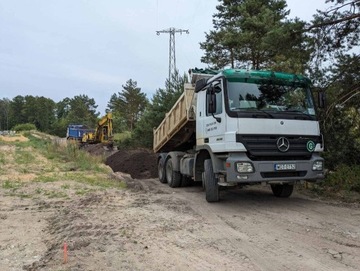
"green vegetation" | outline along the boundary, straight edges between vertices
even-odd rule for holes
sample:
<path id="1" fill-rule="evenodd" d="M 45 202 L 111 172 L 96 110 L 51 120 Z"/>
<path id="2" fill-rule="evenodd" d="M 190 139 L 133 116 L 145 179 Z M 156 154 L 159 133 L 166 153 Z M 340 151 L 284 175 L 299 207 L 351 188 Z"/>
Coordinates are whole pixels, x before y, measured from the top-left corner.
<path id="1" fill-rule="evenodd" d="M 35 158 L 33 154 L 28 151 L 21 149 L 17 148 L 15 154 L 15 162 L 20 165 L 33 163 L 35 162 Z"/>
<path id="2" fill-rule="evenodd" d="M 25 184 L 21 182 L 16 180 L 17 181 L 13 181 L 7 180 L 3 182 L 1 186 L 2 188 L 7 190 L 9 191 L 5 192 L 5 195 L 12 196 L 16 196 L 22 198 L 30 198 L 31 196 L 31 195 L 22 191 L 20 191 L 21 189 L 24 185 Z"/>
<path id="3" fill-rule="evenodd" d="M 80 123 L 94 128 L 99 114 L 96 111 L 97 106 L 94 99 L 90 98 L 86 95 L 79 95 L 72 98 L 66 98 L 57 103 L 48 98 L 28 95 L 24 96 L 19 95 L 10 100 L 6 98 L 0 99 L 0 127 L 5 127 L 5 130 L 24 131 L 35 130 L 52 134 L 63 137 L 65 136 L 68 124 L 73 123 Z"/>
<path id="4" fill-rule="evenodd" d="M 5 165 L 6 163 L 6 158 L 5 154 L 0 152 L 0 165 Z"/>
<path id="5" fill-rule="evenodd" d="M 34 124 L 30 123 L 26 123 L 22 124 L 18 124 L 16 125 L 11 129 L 17 132 L 27 131 L 36 130 L 36 126 Z"/>
<path id="6" fill-rule="evenodd" d="M 44 195 L 48 197 L 49 198 L 69 198 L 69 196 L 65 193 L 60 191 L 48 190 L 44 192 Z"/>
<path id="7" fill-rule="evenodd" d="M 43 195 L 49 198 L 64 198 L 68 199 L 69 197 L 65 192 L 57 190 L 50 190 L 39 188 L 38 187 L 35 191 L 36 194 L 39 195 Z"/>
<path id="8" fill-rule="evenodd" d="M 305 32 L 301 31 L 306 23 L 298 19 L 292 20 L 287 17 L 290 13 L 285 0 L 250 0 L 244 1 L 232 0 L 228 1 L 220 1 L 221 4 L 217 6 L 217 13 L 213 15 L 214 30 L 206 34 L 206 41 L 199 44 L 205 53 L 201 61 L 218 69 L 229 67 L 235 68 L 240 66 L 246 68 L 250 64 L 252 69 L 266 69 L 298 73 L 303 73 L 311 51 L 306 42 L 308 38 Z"/>
<path id="9" fill-rule="evenodd" d="M 186 74 L 180 77 L 177 71 L 176 73 L 172 75 L 172 82 L 166 81 L 166 88 L 157 90 L 152 99 L 151 103 L 149 103 L 142 117 L 138 122 L 130 137 L 125 139 L 118 143 L 118 148 L 128 148 L 139 147 L 152 148 L 153 138 L 153 128 L 158 126 L 164 118 L 166 112 L 168 112 L 179 97 L 182 93 L 184 84 L 188 82 L 188 78 Z"/>
<path id="10" fill-rule="evenodd" d="M 22 183 L 21 183 L 18 181 L 12 181 L 6 180 L 6 181 L 2 183 L 2 188 L 6 189 L 10 189 L 15 190 L 21 187 L 22 187 Z"/>
<path id="11" fill-rule="evenodd" d="M 75 194 L 78 195 L 85 195 L 89 193 L 94 191 L 95 190 L 85 189 L 79 189 L 77 190 L 76 190 Z"/>
<path id="12" fill-rule="evenodd" d="M 44 196 L 50 198 L 70 198 L 72 193 L 71 183 L 76 183 L 80 185 L 75 187 L 75 195 L 82 195 L 99 190 L 114 188 L 123 189 L 126 185 L 122 182 L 109 178 L 111 170 L 102 163 L 104 158 L 93 156 L 82 150 L 75 144 L 71 144 L 62 140 L 50 140 L 48 136 L 44 134 L 35 133 L 33 134 L 28 134 L 29 141 L 23 142 L 6 142 L 6 144 L 15 146 L 8 153 L 7 163 L 6 168 L 2 168 L 3 172 L 3 176 L 11 176 L 6 180 L 2 181 L 0 180 L 1 188 L 6 190 L 5 195 L 23 198 L 39 197 Z M 0 160 L 5 164 L 5 156 L 1 155 Z M 38 183 L 37 187 L 32 189 L 32 183 Z"/>
<path id="13" fill-rule="evenodd" d="M 23 199 L 26 198 L 32 198 L 32 195 L 26 193 L 20 192 L 10 192 L 5 194 L 8 196 L 13 196 L 18 197 Z"/>
<path id="14" fill-rule="evenodd" d="M 329 173 L 327 178 L 323 185 L 325 187 L 327 187 L 332 190 L 336 192 L 338 192 L 342 190 L 359 192 L 360 194 L 360 166 L 355 166 L 341 165 L 335 170 L 337 171 L 331 172 Z"/>
<path id="15" fill-rule="evenodd" d="M 64 175 L 64 177 L 68 180 L 72 180 L 85 184 L 102 188 L 109 188 L 113 187 L 120 188 L 124 188 L 126 187 L 125 183 L 121 182 L 118 182 L 110 179 L 106 176 L 98 176 L 90 175 L 86 173 L 73 172 L 69 172 Z"/>
<path id="16" fill-rule="evenodd" d="M 349 165 L 339 165 L 334 171 L 330 171 L 325 179 L 322 183 L 311 185 L 310 189 L 319 195 L 332 198 L 339 199 L 343 201 L 350 202 L 360 202 L 360 165 L 347 166 Z"/>
<path id="17" fill-rule="evenodd" d="M 69 184 L 65 184 L 60 187 L 63 189 L 70 189 L 70 185 Z"/>
<path id="18" fill-rule="evenodd" d="M 52 182 L 56 182 L 59 178 L 60 177 L 54 174 L 50 175 L 41 175 L 35 178 L 34 181 L 37 182 L 47 183 Z"/>
<path id="19" fill-rule="evenodd" d="M 109 109 L 114 112 L 114 127 L 117 132 L 122 130 L 133 131 L 142 115 L 143 114 L 148 103 L 148 101 L 145 94 L 141 92 L 141 88 L 137 87 L 137 82 L 130 79 L 122 86 L 123 90 L 117 94 L 115 93 L 112 95 L 108 104 Z"/>
<path id="20" fill-rule="evenodd" d="M 129 131 L 125 131 L 120 133 L 115 133 L 114 136 L 114 141 L 119 142 L 125 141 L 126 140 L 130 138 L 131 138 L 131 132 Z"/>

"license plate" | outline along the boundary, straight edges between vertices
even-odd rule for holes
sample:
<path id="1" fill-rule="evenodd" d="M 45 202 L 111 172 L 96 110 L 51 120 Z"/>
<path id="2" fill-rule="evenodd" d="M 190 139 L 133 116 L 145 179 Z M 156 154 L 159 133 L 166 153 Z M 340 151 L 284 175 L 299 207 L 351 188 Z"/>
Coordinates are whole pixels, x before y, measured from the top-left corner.
<path id="1" fill-rule="evenodd" d="M 289 171 L 296 170 L 296 164 L 292 163 L 278 163 L 280 164 L 275 164 L 274 166 L 274 170 L 277 171 Z"/>

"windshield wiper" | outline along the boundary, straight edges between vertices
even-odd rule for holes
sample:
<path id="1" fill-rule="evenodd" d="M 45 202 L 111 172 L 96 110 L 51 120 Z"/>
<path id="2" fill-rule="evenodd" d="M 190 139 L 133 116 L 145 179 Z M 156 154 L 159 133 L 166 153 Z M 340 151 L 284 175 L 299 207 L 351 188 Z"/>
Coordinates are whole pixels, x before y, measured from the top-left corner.
<path id="1" fill-rule="evenodd" d="M 266 111 L 261 109 L 257 109 L 257 111 L 259 111 L 264 114 L 265 114 L 271 118 L 274 118 L 274 116 L 270 113 Z"/>
<path id="2" fill-rule="evenodd" d="M 246 112 L 253 113 L 252 116 L 253 117 L 255 118 L 260 117 L 264 117 L 264 115 L 270 118 L 274 118 L 274 116 L 270 113 L 264 110 L 255 108 L 237 108 L 235 109 L 240 109 L 241 111 L 244 110 Z"/>
<path id="3" fill-rule="evenodd" d="M 298 110 L 285 110 L 284 112 L 296 113 L 297 114 L 302 116 L 303 117 L 307 117 L 304 119 L 312 120 L 313 118 L 311 115 L 307 114 L 302 111 Z"/>

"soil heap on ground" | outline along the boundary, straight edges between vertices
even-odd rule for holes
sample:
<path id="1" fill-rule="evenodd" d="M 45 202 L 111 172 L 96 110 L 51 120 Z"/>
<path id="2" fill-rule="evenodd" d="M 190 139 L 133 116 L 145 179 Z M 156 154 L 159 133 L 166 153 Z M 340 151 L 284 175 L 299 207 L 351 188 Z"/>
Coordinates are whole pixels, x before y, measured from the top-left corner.
<path id="1" fill-rule="evenodd" d="M 143 179 L 156 178 L 158 175 L 157 170 L 156 159 L 157 155 L 151 151 L 146 149 L 135 149 L 131 150 L 120 150 L 113 154 L 107 158 L 105 164 L 111 167 L 114 172 L 121 172 L 125 173 L 130 174 L 132 178 L 137 179 Z"/>

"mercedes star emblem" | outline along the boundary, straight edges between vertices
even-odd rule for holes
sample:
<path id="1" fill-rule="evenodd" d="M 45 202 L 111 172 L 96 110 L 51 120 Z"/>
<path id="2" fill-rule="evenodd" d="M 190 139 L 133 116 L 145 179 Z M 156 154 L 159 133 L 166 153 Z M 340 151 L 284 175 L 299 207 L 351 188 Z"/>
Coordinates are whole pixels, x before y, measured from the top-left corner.
<path id="1" fill-rule="evenodd" d="M 289 150 L 290 144 L 288 139 L 284 137 L 280 137 L 279 139 L 278 137 L 277 143 L 277 147 L 279 151 L 283 152 L 287 152 Z"/>

